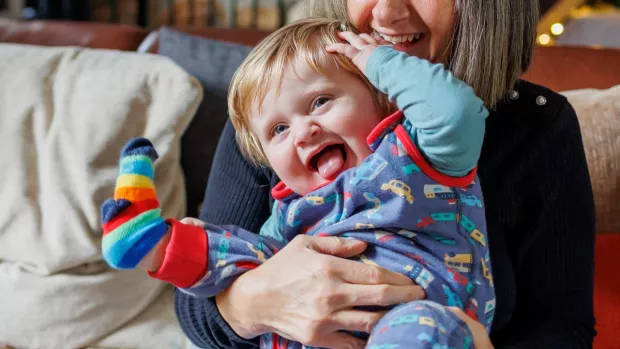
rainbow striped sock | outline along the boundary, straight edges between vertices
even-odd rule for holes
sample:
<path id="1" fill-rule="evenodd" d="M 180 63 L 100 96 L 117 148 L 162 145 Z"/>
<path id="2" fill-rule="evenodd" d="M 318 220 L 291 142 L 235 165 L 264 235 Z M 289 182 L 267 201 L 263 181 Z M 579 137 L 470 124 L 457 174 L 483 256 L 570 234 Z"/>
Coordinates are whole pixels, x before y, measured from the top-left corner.
<path id="1" fill-rule="evenodd" d="M 145 257 L 166 234 L 168 227 L 161 215 L 161 211 L 157 199 L 153 181 L 154 176 L 153 163 L 158 157 L 157 153 L 150 141 L 144 138 L 134 138 L 127 143 L 121 153 L 119 176 L 116 181 L 116 186 L 113 199 L 109 199 L 104 202 L 101 209 L 103 228 L 102 251 L 104 258 L 109 265 L 117 269 L 133 269 Z"/>

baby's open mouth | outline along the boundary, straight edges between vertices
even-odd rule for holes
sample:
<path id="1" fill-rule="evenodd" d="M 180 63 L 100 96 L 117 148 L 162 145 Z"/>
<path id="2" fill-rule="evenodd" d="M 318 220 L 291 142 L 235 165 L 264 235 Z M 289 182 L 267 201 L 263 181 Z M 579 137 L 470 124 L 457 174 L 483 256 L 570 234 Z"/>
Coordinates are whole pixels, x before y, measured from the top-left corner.
<path id="1" fill-rule="evenodd" d="M 310 159 L 309 164 L 310 169 L 319 173 L 320 176 L 327 180 L 330 180 L 336 177 L 342 170 L 346 161 L 346 153 L 344 144 L 335 144 L 331 145 L 328 145 Z"/>

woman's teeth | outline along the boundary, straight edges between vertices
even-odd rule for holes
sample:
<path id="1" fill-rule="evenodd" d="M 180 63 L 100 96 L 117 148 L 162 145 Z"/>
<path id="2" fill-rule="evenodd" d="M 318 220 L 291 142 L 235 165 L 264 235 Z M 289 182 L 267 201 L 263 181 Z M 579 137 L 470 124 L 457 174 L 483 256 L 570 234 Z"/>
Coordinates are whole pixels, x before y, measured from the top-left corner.
<path id="1" fill-rule="evenodd" d="M 396 36 L 391 36 L 379 33 L 377 33 L 380 37 L 386 41 L 390 42 L 394 44 L 404 43 L 411 42 L 415 42 L 419 40 L 421 36 L 421 34 L 419 33 L 406 35 Z"/>

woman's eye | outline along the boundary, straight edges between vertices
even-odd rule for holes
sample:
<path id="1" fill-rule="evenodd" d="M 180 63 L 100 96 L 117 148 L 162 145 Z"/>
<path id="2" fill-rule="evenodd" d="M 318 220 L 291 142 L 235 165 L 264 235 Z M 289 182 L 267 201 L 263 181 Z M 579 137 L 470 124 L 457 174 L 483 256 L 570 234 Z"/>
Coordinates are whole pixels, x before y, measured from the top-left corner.
<path id="1" fill-rule="evenodd" d="M 273 128 L 272 133 L 275 136 L 280 134 L 288 130 L 288 126 L 286 125 L 277 125 Z"/>
<path id="2" fill-rule="evenodd" d="M 317 97 L 319 98 L 315 99 L 313 106 L 313 110 L 316 109 L 320 108 L 323 105 L 327 103 L 330 99 L 327 97 Z"/>

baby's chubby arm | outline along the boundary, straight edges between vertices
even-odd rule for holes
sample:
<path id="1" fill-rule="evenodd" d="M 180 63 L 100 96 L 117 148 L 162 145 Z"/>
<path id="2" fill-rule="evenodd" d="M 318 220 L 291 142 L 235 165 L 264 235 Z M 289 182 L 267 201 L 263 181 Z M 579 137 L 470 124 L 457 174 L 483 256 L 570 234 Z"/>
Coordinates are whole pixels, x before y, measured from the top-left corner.
<path id="1" fill-rule="evenodd" d="M 465 176 L 475 167 L 479 157 L 484 136 L 485 122 L 488 112 L 483 103 L 475 94 L 472 88 L 454 76 L 440 64 L 433 64 L 426 60 L 411 56 L 387 46 L 378 46 L 375 40 L 366 34 L 357 35 L 349 32 L 345 32 L 340 35 L 350 44 L 337 44 L 328 46 L 328 51 L 345 54 L 361 69 L 376 88 L 390 97 L 413 125 L 410 134 L 418 148 L 436 170 L 451 176 Z"/>
<path id="2" fill-rule="evenodd" d="M 242 273 L 264 262 L 280 248 L 282 244 L 233 226 L 225 227 L 193 223 L 186 224 L 175 220 L 162 218 L 155 191 L 153 162 L 157 159 L 157 154 L 151 142 L 142 138 L 130 140 L 121 153 L 120 168 L 113 199 L 107 200 L 102 206 L 103 237 L 102 242 L 102 254 L 108 265 L 118 269 L 132 269 L 138 267 L 148 271 L 150 276 L 171 283 L 189 293 L 199 296 L 213 296 L 224 289 Z"/>

